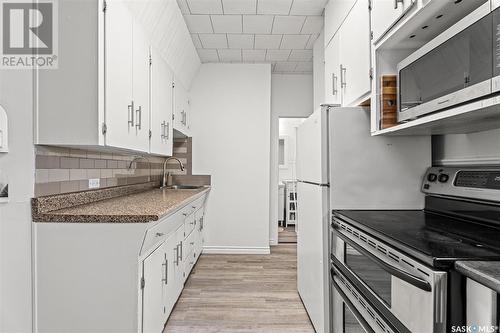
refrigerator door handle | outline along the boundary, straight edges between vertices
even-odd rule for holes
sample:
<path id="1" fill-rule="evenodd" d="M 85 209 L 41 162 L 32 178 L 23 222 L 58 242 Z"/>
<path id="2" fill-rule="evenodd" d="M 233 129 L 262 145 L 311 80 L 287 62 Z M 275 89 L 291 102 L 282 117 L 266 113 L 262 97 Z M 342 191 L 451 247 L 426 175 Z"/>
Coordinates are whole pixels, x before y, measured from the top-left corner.
<path id="1" fill-rule="evenodd" d="M 307 181 L 299 180 L 297 180 L 298 182 L 306 184 L 314 185 L 322 187 L 330 187 L 330 184 L 328 183 L 319 183 Z"/>

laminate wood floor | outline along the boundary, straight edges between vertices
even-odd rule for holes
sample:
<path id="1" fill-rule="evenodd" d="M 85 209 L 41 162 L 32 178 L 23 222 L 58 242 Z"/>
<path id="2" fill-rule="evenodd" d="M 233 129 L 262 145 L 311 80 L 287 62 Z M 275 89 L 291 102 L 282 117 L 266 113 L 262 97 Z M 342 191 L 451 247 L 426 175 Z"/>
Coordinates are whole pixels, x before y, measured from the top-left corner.
<path id="1" fill-rule="evenodd" d="M 180 298 L 173 311 L 163 333 L 248 333 L 252 332 L 265 333 L 315 333 L 297 292 L 296 277 L 296 244 L 281 244 L 272 248 L 271 255 L 202 255 L 187 282 Z"/>
<path id="2" fill-rule="evenodd" d="M 295 226 L 291 226 L 287 227 L 279 227 L 278 232 L 278 242 L 279 244 L 284 243 L 297 243 L 297 234 L 295 231 Z"/>

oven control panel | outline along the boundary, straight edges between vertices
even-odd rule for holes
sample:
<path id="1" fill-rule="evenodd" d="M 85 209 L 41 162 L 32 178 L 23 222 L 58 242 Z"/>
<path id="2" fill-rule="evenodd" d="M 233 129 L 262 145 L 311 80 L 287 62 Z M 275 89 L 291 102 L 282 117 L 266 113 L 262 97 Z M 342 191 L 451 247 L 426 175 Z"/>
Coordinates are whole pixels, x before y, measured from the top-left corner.
<path id="1" fill-rule="evenodd" d="M 466 198 L 484 200 L 500 202 L 500 168 L 475 168 L 443 167 L 430 167 L 423 180 L 422 187 L 422 191 L 427 194 Z"/>

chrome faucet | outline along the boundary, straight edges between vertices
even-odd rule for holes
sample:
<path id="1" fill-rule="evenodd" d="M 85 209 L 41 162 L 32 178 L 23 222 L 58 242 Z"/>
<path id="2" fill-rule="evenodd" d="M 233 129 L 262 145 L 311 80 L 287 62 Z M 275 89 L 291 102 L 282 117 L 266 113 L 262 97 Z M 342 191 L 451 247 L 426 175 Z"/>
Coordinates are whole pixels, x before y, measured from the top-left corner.
<path id="1" fill-rule="evenodd" d="M 184 166 L 183 164 L 178 158 L 174 157 L 170 157 L 166 159 L 163 164 L 163 177 L 161 189 L 162 188 L 169 186 L 169 187 L 172 186 L 172 177 L 170 172 L 169 171 L 167 175 L 166 173 L 166 166 L 169 160 L 173 159 L 177 161 L 179 163 L 181 171 L 184 171 Z"/>

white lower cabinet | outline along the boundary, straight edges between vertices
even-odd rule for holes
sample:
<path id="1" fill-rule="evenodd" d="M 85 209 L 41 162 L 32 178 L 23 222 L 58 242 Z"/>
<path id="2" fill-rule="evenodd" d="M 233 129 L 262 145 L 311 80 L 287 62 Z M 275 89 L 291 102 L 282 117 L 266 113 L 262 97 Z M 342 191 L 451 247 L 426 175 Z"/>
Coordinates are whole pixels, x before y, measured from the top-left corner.
<path id="1" fill-rule="evenodd" d="M 209 193 L 205 192 L 194 198 L 172 214 L 156 222 L 140 223 L 78 223 L 66 222 L 33 224 L 35 241 L 33 251 L 34 269 L 34 304 L 37 315 L 34 319 L 38 332 L 55 332 L 76 333 L 89 332 L 112 333 L 161 333 L 183 289 L 185 280 L 196 263 L 202 248 L 198 225 L 192 230 L 191 235 L 185 235 L 185 226 L 188 216 L 196 212 L 202 212 Z M 190 246 L 191 258 L 187 252 L 186 238 Z"/>
<path id="2" fill-rule="evenodd" d="M 143 262 L 143 280 L 140 282 L 143 283 L 143 332 L 152 333 L 157 333 L 162 331 L 166 308 L 165 302 L 167 297 L 169 296 L 166 292 L 168 280 L 168 262 L 166 248 L 166 243 L 164 243 L 147 257 Z M 149 282 L 146 285 L 145 281 Z"/>
<path id="3" fill-rule="evenodd" d="M 142 297 L 142 333 L 157 333 L 161 332 L 182 291 L 186 281 L 202 251 L 203 245 L 203 229 L 202 225 L 204 213 L 203 202 L 198 200 L 189 205 L 168 220 L 161 223 L 167 224 L 174 221 L 175 226 L 163 242 L 142 260 L 142 275 L 141 279 Z M 149 237 L 164 237 L 161 226 L 156 225 L 153 229 L 154 234 Z"/>

